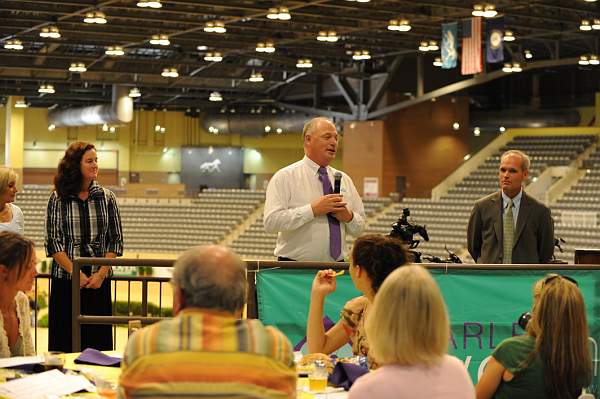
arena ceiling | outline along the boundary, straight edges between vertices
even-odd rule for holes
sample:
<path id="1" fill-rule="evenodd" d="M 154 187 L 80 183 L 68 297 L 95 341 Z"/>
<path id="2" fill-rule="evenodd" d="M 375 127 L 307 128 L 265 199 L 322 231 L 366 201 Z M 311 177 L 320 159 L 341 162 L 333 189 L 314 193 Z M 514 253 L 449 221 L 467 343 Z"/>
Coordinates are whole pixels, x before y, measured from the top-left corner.
<path id="1" fill-rule="evenodd" d="M 0 96 L 23 95 L 31 106 L 46 107 L 78 106 L 110 102 L 112 84 L 121 84 L 139 88 L 141 96 L 134 101 L 137 107 L 198 110 L 276 105 L 280 107 L 315 108 L 357 116 L 363 103 L 371 108 L 403 63 L 420 56 L 429 66 L 435 55 L 419 53 L 418 46 L 422 40 L 441 40 L 441 23 L 457 21 L 471 16 L 474 4 L 460 0 L 373 0 L 366 2 L 343 0 L 296 0 L 274 1 L 250 0 L 162 0 L 162 8 L 138 7 L 138 0 L 1 0 L 0 5 L 0 41 L 3 45 L 15 40 L 22 42 L 23 50 L 0 49 Z M 598 54 L 599 30 L 580 31 L 581 20 L 600 19 L 600 3 L 583 0 L 490 0 L 472 2 L 493 4 L 517 40 L 506 44 L 505 55 L 509 60 L 522 61 L 526 49 L 535 55 L 525 66 L 575 65 L 581 54 Z M 408 19 L 412 28 L 409 32 L 389 31 L 388 26 L 390 19 Z M 291 20 L 274 20 L 266 17 L 272 7 L 287 7 Z M 334 43 L 318 41 L 315 37 L 322 31 L 335 31 L 340 40 Z M 106 24 L 88 24 L 83 21 L 87 13 L 105 14 Z M 205 32 L 206 23 L 223 21 L 226 33 Z M 40 31 L 55 25 L 61 34 L 58 38 L 40 37 Z M 166 46 L 150 44 L 152 35 L 166 35 L 170 43 Z M 255 51 L 258 42 L 274 44 L 276 51 L 272 53 Z M 367 50 L 372 59 L 364 61 L 352 61 L 353 52 Z M 105 55 L 108 46 L 122 46 L 125 54 L 121 56 Z M 72 63 L 83 63 L 88 70 L 82 73 L 67 70 Z M 205 55 L 216 52 L 222 53 L 222 62 L 205 61 Z M 164 68 L 176 68 L 179 77 L 161 77 Z M 310 59 L 314 67 L 302 69 L 297 67 L 298 59 Z M 53 84 L 55 94 L 38 93 L 39 86 Z M 218 91 L 225 101 L 209 102 L 210 92 Z M 249 82 L 249 76 L 261 73 L 264 82 Z M 377 90 L 368 84 L 375 77 L 382 78 Z M 488 66 L 487 75 L 499 73 L 498 66 Z M 414 80 L 420 78 L 415 70 L 403 78 Z M 463 79 L 457 73 L 446 83 Z M 334 88 L 334 95 L 327 95 L 328 85 Z"/>

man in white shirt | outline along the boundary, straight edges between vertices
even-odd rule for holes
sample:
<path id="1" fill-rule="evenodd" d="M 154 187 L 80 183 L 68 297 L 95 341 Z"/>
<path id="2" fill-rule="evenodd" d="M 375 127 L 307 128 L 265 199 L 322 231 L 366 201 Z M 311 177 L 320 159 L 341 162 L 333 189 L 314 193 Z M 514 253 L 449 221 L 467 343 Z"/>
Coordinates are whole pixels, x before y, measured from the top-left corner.
<path id="1" fill-rule="evenodd" d="M 347 254 L 345 239 L 347 231 L 356 237 L 364 231 L 365 217 L 363 203 L 350 177 L 344 173 L 329 166 L 336 156 L 338 141 L 338 134 L 334 124 L 326 118 L 318 117 L 306 123 L 303 130 L 303 139 L 305 156 L 300 160 L 276 172 L 267 187 L 266 198 L 263 221 L 266 232 L 279 232 L 274 254 L 281 260 L 310 261 L 336 261 L 343 260 Z M 331 188 L 336 173 L 341 173 L 341 187 L 339 195 L 334 193 Z"/>

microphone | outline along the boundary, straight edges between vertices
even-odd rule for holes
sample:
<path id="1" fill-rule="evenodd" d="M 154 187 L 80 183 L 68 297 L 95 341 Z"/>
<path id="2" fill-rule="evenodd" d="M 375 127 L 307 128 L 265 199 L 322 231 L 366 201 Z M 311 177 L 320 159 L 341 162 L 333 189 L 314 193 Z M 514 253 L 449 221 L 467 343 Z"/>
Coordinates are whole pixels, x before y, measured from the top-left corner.
<path id="1" fill-rule="evenodd" d="M 335 194 L 339 194 L 341 190 L 341 184 L 342 174 L 339 172 L 335 172 L 334 177 L 334 188 L 333 193 Z"/>

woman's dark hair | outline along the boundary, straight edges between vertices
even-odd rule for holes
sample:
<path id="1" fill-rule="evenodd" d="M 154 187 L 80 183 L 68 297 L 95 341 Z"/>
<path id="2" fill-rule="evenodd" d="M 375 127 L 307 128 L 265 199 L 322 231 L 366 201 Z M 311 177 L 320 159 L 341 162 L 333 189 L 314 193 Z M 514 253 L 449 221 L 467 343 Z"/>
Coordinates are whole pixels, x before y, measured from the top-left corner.
<path id="1" fill-rule="evenodd" d="M 65 197 L 71 195 L 75 195 L 79 193 L 81 189 L 81 185 L 83 177 L 81 173 L 81 161 L 86 151 L 96 148 L 93 144 L 85 142 L 74 142 L 69 146 L 65 152 L 65 154 L 59 163 L 57 173 L 54 179 L 54 183 L 55 189 L 59 197 Z"/>
<path id="2" fill-rule="evenodd" d="M 403 242 L 398 239 L 387 236 L 372 234 L 361 236 L 355 240 L 352 250 L 352 261 L 354 265 L 358 265 L 365 270 L 371 281 L 373 289 L 376 293 L 387 276 L 398 267 L 406 263 L 409 258 L 409 254 Z"/>
<path id="3" fill-rule="evenodd" d="M 16 276 L 18 280 L 21 277 L 29 265 L 29 261 L 34 254 L 34 243 L 30 240 L 24 237 L 19 234 L 7 231 L 0 232 L 0 264 L 5 266 L 9 270 L 16 270 Z"/>

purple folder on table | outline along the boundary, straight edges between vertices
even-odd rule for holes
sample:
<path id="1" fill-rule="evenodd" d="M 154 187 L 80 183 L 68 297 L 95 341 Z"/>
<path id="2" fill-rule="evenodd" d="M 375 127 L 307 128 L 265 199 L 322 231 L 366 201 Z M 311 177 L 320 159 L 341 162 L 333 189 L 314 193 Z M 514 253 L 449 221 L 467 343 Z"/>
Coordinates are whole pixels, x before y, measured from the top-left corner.
<path id="1" fill-rule="evenodd" d="M 90 348 L 86 348 L 74 361 L 75 363 L 80 364 L 84 364 L 104 366 L 108 366 L 119 367 L 121 362 L 120 358 L 109 356 L 95 349 Z"/>

